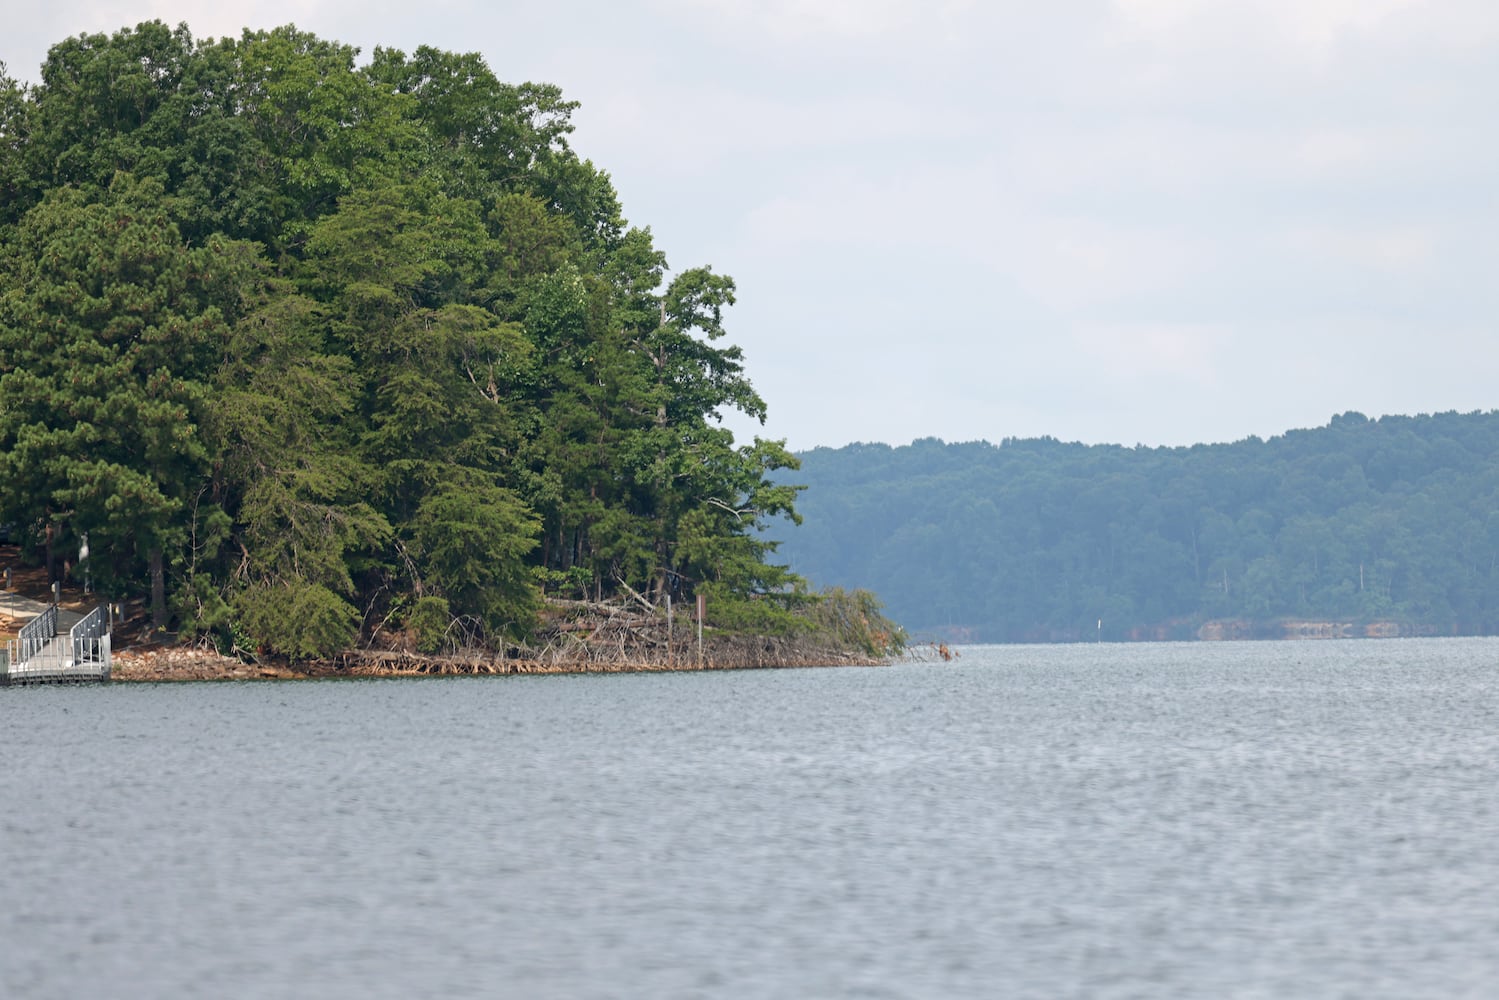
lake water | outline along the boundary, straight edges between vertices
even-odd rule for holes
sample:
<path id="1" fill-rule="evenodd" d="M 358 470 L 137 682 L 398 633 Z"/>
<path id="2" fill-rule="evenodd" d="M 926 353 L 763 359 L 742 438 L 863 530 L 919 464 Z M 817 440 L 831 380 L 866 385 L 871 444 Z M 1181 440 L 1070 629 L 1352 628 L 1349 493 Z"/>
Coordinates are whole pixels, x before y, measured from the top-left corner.
<path id="1" fill-rule="evenodd" d="M 1491 997 L 1499 975 L 1499 640 L 1448 640 L 961 648 L 958 661 L 871 669 L 0 689 L 0 996 L 11 997 L 1030 997 Z"/>

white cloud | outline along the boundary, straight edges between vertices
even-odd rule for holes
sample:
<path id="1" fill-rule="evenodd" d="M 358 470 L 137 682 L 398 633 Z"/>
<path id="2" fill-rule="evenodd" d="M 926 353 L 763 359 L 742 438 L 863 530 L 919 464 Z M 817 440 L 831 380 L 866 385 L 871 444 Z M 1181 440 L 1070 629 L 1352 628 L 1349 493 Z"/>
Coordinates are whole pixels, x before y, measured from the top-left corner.
<path id="1" fill-rule="evenodd" d="M 1433 266 L 1437 255 L 1438 237 L 1431 226 L 1402 227 L 1369 225 L 1339 227 L 1323 224 L 1307 224 L 1293 227 L 1286 234 L 1286 247 L 1308 266 L 1317 266 L 1330 261 L 1340 265 L 1377 272 L 1386 277 L 1420 278 Z"/>
<path id="2" fill-rule="evenodd" d="M 653 169 L 669 173 L 694 173 L 731 168 L 724 160 L 749 158 L 759 163 L 785 156 L 813 156 L 830 151 L 846 156 L 860 149 L 872 165 L 887 157 L 892 149 L 974 135 L 982 126 L 968 108 L 930 108 L 914 100 L 811 96 L 791 101 L 786 96 L 666 84 L 622 93 L 604 94 L 599 102 L 583 112 L 598 126 L 590 137 L 623 140 L 632 134 L 651 136 L 654 141 L 640 144 L 633 153 Z"/>
<path id="3" fill-rule="evenodd" d="M 717 30 L 747 31 L 755 35 L 793 42 L 834 39 L 873 39 L 924 33 L 950 25 L 975 6 L 974 0 L 930 0 L 921 3 L 910 0 L 659 0 L 658 7 L 693 14 Z"/>
<path id="4" fill-rule="evenodd" d="M 652 227 L 671 260 L 711 263 L 736 277 L 743 293 L 729 326 L 771 408 L 772 432 L 802 446 L 856 439 L 1049 433 L 1088 440 L 1190 441 L 1272 433 L 1352 407 L 1372 413 L 1494 405 L 1499 346 L 1486 330 L 1499 296 L 1487 273 L 1499 230 L 1499 141 L 1487 126 L 1499 77 L 1499 3 L 1476 0 L 1067 0 L 1051 3 L 876 0 L 561 0 L 545 6 L 331 1 L 232 4 L 59 0 L 12 17 L 0 47 L 14 74 L 30 78 L 47 45 L 77 31 L 110 31 L 149 17 L 188 22 L 199 38 L 287 22 L 353 44 L 481 50 L 502 79 L 548 79 L 582 102 L 574 146 L 615 176 L 628 217 Z"/>
<path id="5" fill-rule="evenodd" d="M 1220 353 L 1233 336 L 1224 326 L 1195 324 L 1105 324 L 1080 327 L 1073 332 L 1075 355 L 1080 365 L 1130 381 L 1145 379 L 1191 383 L 1200 389 L 1218 387 L 1222 377 Z"/>
<path id="6" fill-rule="evenodd" d="M 1213 0 L 1112 0 L 1120 25 L 1139 38 L 1146 38 L 1185 50 L 1192 42 L 1237 36 L 1243 42 L 1288 46 L 1320 55 L 1348 41 L 1377 35 L 1393 27 L 1402 31 L 1409 23 L 1405 15 L 1417 14 L 1440 21 L 1444 4 L 1427 0 Z"/>

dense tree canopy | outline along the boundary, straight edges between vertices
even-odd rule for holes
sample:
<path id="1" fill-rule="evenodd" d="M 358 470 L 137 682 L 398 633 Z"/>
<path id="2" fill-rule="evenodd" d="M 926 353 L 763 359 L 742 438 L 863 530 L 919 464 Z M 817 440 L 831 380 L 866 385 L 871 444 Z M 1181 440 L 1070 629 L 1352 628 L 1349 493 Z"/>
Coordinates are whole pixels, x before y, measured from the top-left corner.
<path id="1" fill-rule="evenodd" d="M 800 581 L 770 561 L 769 519 L 791 517 L 797 490 L 773 479 L 797 461 L 776 441 L 738 445 L 715 419 L 729 409 L 764 419 L 765 406 L 744 375 L 740 350 L 720 343 L 735 283 L 705 267 L 669 273 L 648 229 L 629 226 L 608 177 L 569 148 L 571 104 L 551 85 L 501 83 L 476 54 L 379 49 L 361 66 L 354 49 L 287 26 L 209 42 L 153 21 L 109 35 L 82 35 L 54 45 L 33 88 L 0 73 L 0 516 L 52 561 L 87 534 L 93 580 L 110 595 L 149 592 L 157 623 L 227 636 L 297 657 L 322 655 L 393 619 L 436 635 L 460 619 L 487 636 L 526 631 L 545 592 L 597 598 L 624 591 L 651 601 L 709 591 L 726 614 L 761 615 L 800 596 Z"/>
<path id="2" fill-rule="evenodd" d="M 915 630 L 962 627 L 975 637 L 994 641 L 1191 636 L 1208 620 L 1386 622 L 1437 633 L 1499 633 L 1499 412 L 1368 419 L 1354 412 L 1338 416 L 1326 428 L 1293 431 L 1274 439 L 1168 449 L 1066 444 L 1050 439 L 947 444 L 929 438 L 904 447 L 868 444 L 805 452 L 798 479 L 808 484 L 801 528 L 790 531 L 782 552 L 795 570 L 824 585 L 859 580 L 880 592 L 894 616 Z"/>

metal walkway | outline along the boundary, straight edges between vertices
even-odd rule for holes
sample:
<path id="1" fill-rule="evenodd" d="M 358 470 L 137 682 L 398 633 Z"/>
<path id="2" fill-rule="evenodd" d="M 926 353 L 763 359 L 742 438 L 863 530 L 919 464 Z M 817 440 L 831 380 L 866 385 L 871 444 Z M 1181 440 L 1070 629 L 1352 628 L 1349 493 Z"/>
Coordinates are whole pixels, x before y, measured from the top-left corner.
<path id="1" fill-rule="evenodd" d="M 102 605 L 86 616 L 6 592 L 0 595 L 0 608 L 10 619 L 27 621 L 16 639 L 0 644 L 0 685 L 39 683 L 106 681 L 110 676 L 112 659 L 107 609 Z"/>

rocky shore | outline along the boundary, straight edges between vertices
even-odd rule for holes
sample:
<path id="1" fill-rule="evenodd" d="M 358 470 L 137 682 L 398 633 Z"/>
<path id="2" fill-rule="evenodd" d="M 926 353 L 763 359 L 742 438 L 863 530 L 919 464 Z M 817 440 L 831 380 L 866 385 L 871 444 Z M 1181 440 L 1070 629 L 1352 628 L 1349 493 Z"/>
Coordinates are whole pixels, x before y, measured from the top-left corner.
<path id="1" fill-rule="evenodd" d="M 843 666 L 878 666 L 889 661 L 828 649 L 791 649 L 773 640 L 724 644 L 705 654 L 701 664 L 694 656 L 668 662 L 644 656 L 621 658 L 585 658 L 574 653 L 569 657 L 549 656 L 545 659 L 470 655 L 428 656 L 409 652 L 369 650 L 351 651 L 335 659 L 293 664 L 282 662 L 249 663 L 197 646 L 160 646 L 122 649 L 113 654 L 112 681 L 124 682 L 233 681 L 524 674 L 618 673 Z"/>
<path id="2" fill-rule="evenodd" d="M 116 681 L 182 681 L 292 679 L 311 675 L 283 665 L 267 665 L 248 663 L 207 650 L 185 646 L 119 650 L 112 654 L 111 680 Z"/>

